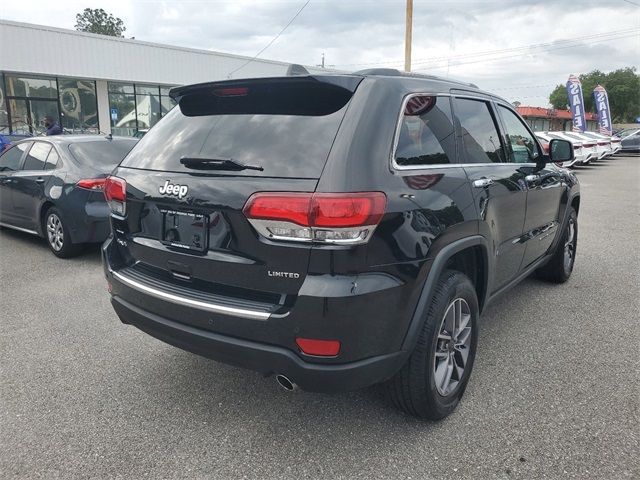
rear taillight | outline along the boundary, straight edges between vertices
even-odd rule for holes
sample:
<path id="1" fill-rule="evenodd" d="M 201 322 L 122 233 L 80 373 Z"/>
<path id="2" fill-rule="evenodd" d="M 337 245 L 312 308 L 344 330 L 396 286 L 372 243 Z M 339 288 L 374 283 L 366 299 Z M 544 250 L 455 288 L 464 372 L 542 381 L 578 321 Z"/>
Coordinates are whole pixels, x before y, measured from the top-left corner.
<path id="1" fill-rule="evenodd" d="M 104 194 L 112 212 L 123 217 L 126 213 L 126 181 L 118 177 L 110 176 L 104 181 Z"/>
<path id="2" fill-rule="evenodd" d="M 355 244 L 364 243 L 368 240 L 383 216 L 386 206 L 386 196 L 383 192 L 334 193 L 294 193 L 263 192 L 253 194 L 246 203 L 243 209 L 245 215 L 260 234 L 268 239 L 339 244 Z"/>
<path id="3" fill-rule="evenodd" d="M 104 177 L 99 179 L 83 179 L 77 182 L 78 187 L 90 190 L 103 190 L 104 185 L 106 180 Z"/>

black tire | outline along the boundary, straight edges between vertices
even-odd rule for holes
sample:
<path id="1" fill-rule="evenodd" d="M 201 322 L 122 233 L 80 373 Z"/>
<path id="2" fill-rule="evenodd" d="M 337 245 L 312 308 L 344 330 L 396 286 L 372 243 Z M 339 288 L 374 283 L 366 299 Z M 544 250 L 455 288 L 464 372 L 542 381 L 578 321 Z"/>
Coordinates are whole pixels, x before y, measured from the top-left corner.
<path id="1" fill-rule="evenodd" d="M 415 348 L 405 364 L 395 376 L 385 383 L 385 388 L 388 396 L 396 406 L 410 415 L 433 420 L 439 420 L 451 414 L 458 404 L 466 388 L 473 365 L 477 346 L 479 309 L 475 288 L 467 276 L 457 271 L 446 270 L 439 279 L 431 304 L 427 310 L 426 317 Z M 448 349 L 443 342 L 451 343 L 438 337 L 441 331 L 445 326 L 445 316 L 450 306 L 458 304 L 460 298 L 465 301 L 470 317 L 467 323 L 470 327 L 469 342 L 465 348 L 468 352 L 462 375 L 454 368 L 455 375 L 451 374 L 451 382 L 457 376 L 455 385 L 450 385 L 451 391 L 440 392 L 436 384 L 436 365 L 442 365 L 443 350 L 450 351 L 452 356 L 462 354 Z M 440 360 L 436 360 L 436 351 L 440 356 Z"/>
<path id="2" fill-rule="evenodd" d="M 570 209 L 568 221 L 564 227 L 561 238 L 551 259 L 542 267 L 536 271 L 537 278 L 554 283 L 564 283 L 569 279 L 573 270 L 577 250 L 578 230 L 577 213 L 573 207 L 569 207 Z"/>
<path id="3" fill-rule="evenodd" d="M 72 243 L 70 234 L 62 215 L 56 207 L 50 207 L 45 214 L 43 218 L 43 231 L 46 242 L 53 254 L 60 258 L 69 258 L 75 256 L 81 252 L 82 245 Z M 52 227 L 54 230 L 52 233 Z"/>

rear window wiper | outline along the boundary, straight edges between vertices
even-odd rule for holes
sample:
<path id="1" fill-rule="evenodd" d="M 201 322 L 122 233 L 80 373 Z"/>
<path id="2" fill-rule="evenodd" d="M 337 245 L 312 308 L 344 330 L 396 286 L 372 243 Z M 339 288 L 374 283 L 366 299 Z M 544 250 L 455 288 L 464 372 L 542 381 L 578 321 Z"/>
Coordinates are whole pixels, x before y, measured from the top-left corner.
<path id="1" fill-rule="evenodd" d="M 252 170 L 262 171 L 265 169 L 260 166 L 249 165 L 243 164 L 232 159 L 202 158 L 204 157 L 182 157 L 179 162 L 188 168 L 208 170 L 229 170 L 233 171 Z"/>

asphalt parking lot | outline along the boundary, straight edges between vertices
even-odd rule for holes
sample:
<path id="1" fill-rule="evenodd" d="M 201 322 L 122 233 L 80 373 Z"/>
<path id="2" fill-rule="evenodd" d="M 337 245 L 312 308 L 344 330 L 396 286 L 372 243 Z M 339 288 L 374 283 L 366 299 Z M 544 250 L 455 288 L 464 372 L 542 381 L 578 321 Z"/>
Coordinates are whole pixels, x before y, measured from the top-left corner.
<path id="1" fill-rule="evenodd" d="M 0 230 L 0 477 L 5 478 L 446 478 L 640 478 L 640 273 L 640 155 L 610 158 L 576 171 L 582 186 L 578 255 L 572 279 L 560 288 L 530 278 L 494 303 L 483 315 L 476 365 L 465 397 L 455 414 L 441 423 L 422 422 L 398 412 L 386 402 L 378 388 L 336 395 L 285 392 L 270 378 L 203 359 L 164 344 L 119 321 L 110 306 L 97 248 L 73 260 L 56 259 L 41 240 L 9 230 Z"/>

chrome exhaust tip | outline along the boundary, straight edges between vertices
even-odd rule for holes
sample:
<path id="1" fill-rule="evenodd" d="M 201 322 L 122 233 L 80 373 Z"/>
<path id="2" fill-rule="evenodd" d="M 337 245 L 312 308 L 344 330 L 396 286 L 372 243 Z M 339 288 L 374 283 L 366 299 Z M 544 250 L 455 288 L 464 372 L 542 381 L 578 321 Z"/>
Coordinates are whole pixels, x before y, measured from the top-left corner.
<path id="1" fill-rule="evenodd" d="M 279 385 L 284 389 L 290 392 L 295 390 L 298 388 L 296 384 L 287 377 L 283 375 L 279 374 L 277 375 L 276 376 L 276 380 Z"/>

